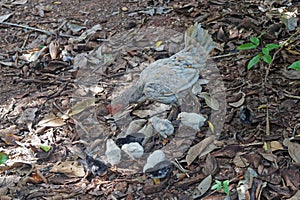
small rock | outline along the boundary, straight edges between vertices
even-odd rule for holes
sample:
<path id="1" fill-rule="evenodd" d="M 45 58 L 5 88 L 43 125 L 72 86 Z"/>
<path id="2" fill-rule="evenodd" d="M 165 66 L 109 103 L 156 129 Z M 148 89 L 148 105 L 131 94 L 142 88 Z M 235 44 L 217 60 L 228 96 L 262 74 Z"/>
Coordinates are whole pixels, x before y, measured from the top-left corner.
<path id="1" fill-rule="evenodd" d="M 121 149 L 116 145 L 112 139 L 108 139 L 106 145 L 106 150 L 105 154 L 109 163 L 112 165 L 118 164 L 120 162 L 121 158 Z"/>
<path id="2" fill-rule="evenodd" d="M 129 135 L 133 133 L 137 132 L 141 129 L 142 129 L 145 124 L 146 124 L 147 120 L 143 119 L 138 119 L 140 120 L 135 120 L 130 123 L 126 131 L 126 135 Z"/>
<path id="3" fill-rule="evenodd" d="M 152 168 L 159 163 L 165 161 L 165 155 L 163 151 L 161 150 L 158 150 L 154 151 L 152 154 L 151 153 L 147 159 L 147 161 L 143 169 L 143 172 L 145 172 L 149 170 L 151 168 Z"/>
<path id="4" fill-rule="evenodd" d="M 204 124 L 204 123 L 206 120 L 207 119 L 200 114 L 194 113 L 181 112 L 178 116 L 178 117 L 183 125 L 193 128 L 193 129 L 198 131 Z"/>
<path id="5" fill-rule="evenodd" d="M 174 128 L 171 122 L 167 119 L 162 119 L 155 116 L 151 118 L 150 121 L 151 122 L 153 127 L 162 137 L 166 138 L 174 133 Z"/>
<path id="6" fill-rule="evenodd" d="M 142 146 L 139 143 L 135 142 L 131 142 L 133 143 L 125 144 L 122 146 L 122 150 L 126 153 L 133 159 L 137 158 L 141 158 L 143 156 L 144 150 Z"/>
<path id="7" fill-rule="evenodd" d="M 124 12 L 128 11 L 128 8 L 124 6 L 125 7 L 123 7 L 120 9 Z"/>
<path id="8" fill-rule="evenodd" d="M 142 142 L 142 145 L 145 145 L 148 141 L 153 135 L 154 132 L 153 127 L 151 124 L 146 124 L 139 132 L 143 134 L 144 136 L 144 138 Z"/>

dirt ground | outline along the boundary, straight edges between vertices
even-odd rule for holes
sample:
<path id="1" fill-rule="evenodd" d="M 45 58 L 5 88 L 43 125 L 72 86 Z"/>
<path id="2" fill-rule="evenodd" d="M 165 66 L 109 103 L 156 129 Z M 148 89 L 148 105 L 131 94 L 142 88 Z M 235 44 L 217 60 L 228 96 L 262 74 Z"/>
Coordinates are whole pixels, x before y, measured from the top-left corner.
<path id="1" fill-rule="evenodd" d="M 172 0 L 168 1 L 134 0 L 123 1 L 69 0 L 60 1 L 40 0 L 1 0 L 0 6 L 0 161 L 7 160 L 0 167 L 0 199 L 205 199 L 300 199 L 300 137 L 300 71 L 287 68 L 294 62 L 300 60 L 299 14 L 300 4 L 296 1 L 226 1 L 220 0 L 182 1 Z M 148 174 L 141 171 L 132 172 L 132 160 L 123 166 L 112 166 L 101 161 L 105 151 L 105 141 L 109 138 L 116 138 L 123 128 L 112 122 L 113 111 L 111 105 L 113 92 L 117 93 L 126 87 L 128 80 L 138 76 L 144 65 L 174 54 L 179 49 L 159 49 L 161 43 L 175 40 L 177 35 L 182 37 L 185 30 L 197 21 L 211 34 L 216 46 L 210 55 L 210 60 L 220 75 L 218 79 L 225 87 L 223 96 L 226 101 L 226 114 L 219 119 L 222 123 L 219 130 L 216 124 L 207 122 L 190 140 L 172 142 L 172 138 L 165 139 L 157 137 L 145 147 L 150 153 L 154 150 L 174 145 L 170 151 L 188 145 L 184 150 L 174 153 L 171 173 L 157 184 Z M 102 58 L 83 62 L 85 57 L 92 58 L 98 48 L 110 39 L 115 40 L 113 47 L 122 53 L 100 69 L 88 75 L 90 82 L 83 87 L 79 86 L 86 80 L 85 72 L 89 66 L 96 67 Z M 250 59 L 261 52 L 262 47 L 271 43 L 283 45 L 269 52 L 273 60 L 269 64 L 261 61 L 251 69 L 246 69 Z M 249 42 L 250 37 L 260 37 L 260 43 L 257 48 L 249 50 L 238 50 L 238 46 Z M 208 117 L 212 116 L 212 105 L 200 98 L 201 112 Z M 288 12 L 293 13 L 297 24 L 295 28 L 288 27 L 282 16 Z M 190 146 L 202 146 L 191 163 L 187 163 Z M 82 123 L 92 115 L 102 127 L 94 130 L 94 126 Z M 147 38 L 145 48 L 131 47 L 136 38 Z M 218 181 L 222 183 L 228 180 L 230 185 L 214 190 L 210 188 Z M 94 98 L 95 102 L 85 101 L 82 105 L 75 104 L 89 95 Z M 204 91 L 208 91 L 209 87 L 204 87 Z M 215 134 L 208 135 L 209 130 Z M 141 107 L 146 109 L 149 104 Z M 148 44 L 154 48 L 148 48 Z"/>

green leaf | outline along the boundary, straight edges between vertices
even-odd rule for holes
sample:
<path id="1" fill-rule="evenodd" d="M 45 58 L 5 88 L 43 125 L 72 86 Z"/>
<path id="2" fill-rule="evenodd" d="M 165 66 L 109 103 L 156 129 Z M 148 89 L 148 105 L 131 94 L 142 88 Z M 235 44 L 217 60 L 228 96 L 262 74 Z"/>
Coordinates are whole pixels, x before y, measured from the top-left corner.
<path id="1" fill-rule="evenodd" d="M 211 190 L 221 190 L 222 188 L 222 183 L 220 181 L 216 180 L 215 182 L 216 182 L 211 188 Z"/>
<path id="2" fill-rule="evenodd" d="M 246 43 L 244 44 L 243 44 L 237 47 L 239 51 L 240 50 L 246 50 L 253 49 L 257 47 L 258 46 L 252 43 Z"/>
<path id="3" fill-rule="evenodd" d="M 291 69 L 300 70 L 300 60 L 298 61 L 297 61 L 291 64 L 288 68 Z"/>
<path id="4" fill-rule="evenodd" d="M 249 70 L 255 65 L 258 63 L 262 56 L 263 55 L 259 54 L 257 55 L 250 60 L 247 66 L 248 71 Z"/>
<path id="5" fill-rule="evenodd" d="M 269 51 L 271 51 L 269 49 L 265 47 L 266 48 L 262 48 L 262 51 L 264 55 L 269 55 Z"/>
<path id="6" fill-rule="evenodd" d="M 8 155 L 2 152 L 0 152 L 0 164 L 2 164 L 6 162 L 9 158 Z"/>
<path id="7" fill-rule="evenodd" d="M 226 194 L 229 195 L 230 192 L 229 187 L 229 180 L 225 180 L 224 182 L 223 180 L 223 189 Z"/>
<path id="8" fill-rule="evenodd" d="M 264 61 L 269 64 L 272 62 L 272 57 L 269 55 L 264 55 L 263 58 Z"/>
<path id="9" fill-rule="evenodd" d="M 227 186 L 228 187 L 223 187 L 223 189 L 226 194 L 227 195 L 231 194 L 230 193 L 229 187 Z"/>
<path id="10" fill-rule="evenodd" d="M 280 48 L 280 45 L 272 43 L 268 44 L 265 46 L 265 47 L 269 49 L 269 51 L 273 50 L 274 49 Z"/>
<path id="11" fill-rule="evenodd" d="M 225 180 L 224 182 L 223 180 L 223 185 L 224 187 L 228 187 L 229 185 L 229 180 Z"/>
<path id="12" fill-rule="evenodd" d="M 259 38 L 255 37 L 251 37 L 250 40 L 251 42 L 257 46 L 261 43 L 260 42 Z"/>
<path id="13" fill-rule="evenodd" d="M 50 151 L 51 147 L 46 145 L 40 145 L 40 148 L 46 152 Z"/>

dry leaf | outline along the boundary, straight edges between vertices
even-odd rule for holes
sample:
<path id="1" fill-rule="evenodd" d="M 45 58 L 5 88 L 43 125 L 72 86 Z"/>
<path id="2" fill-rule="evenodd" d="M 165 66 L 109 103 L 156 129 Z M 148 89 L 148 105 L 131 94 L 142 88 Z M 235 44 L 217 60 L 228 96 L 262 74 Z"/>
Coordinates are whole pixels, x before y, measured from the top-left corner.
<path id="1" fill-rule="evenodd" d="M 65 162 L 58 163 L 55 165 L 53 167 L 50 171 L 50 172 L 57 173 L 62 173 L 69 177 L 83 177 L 85 174 L 84 167 L 81 165 L 76 161 L 63 161 Z"/>
<path id="2" fill-rule="evenodd" d="M 199 97 L 203 98 L 208 106 L 214 110 L 219 110 L 219 104 L 218 102 L 214 97 L 210 96 L 210 94 L 206 92 L 201 92 L 203 93 L 200 93 Z"/>
<path id="3" fill-rule="evenodd" d="M 245 158 L 241 156 L 245 153 L 239 152 L 238 152 L 234 158 L 233 160 L 234 164 L 238 167 L 242 167 L 243 168 L 248 166 L 250 162 Z"/>
<path id="4" fill-rule="evenodd" d="M 59 50 L 59 45 L 58 41 L 52 41 L 49 45 L 49 51 L 51 59 L 57 59 L 57 57 Z"/>
<path id="5" fill-rule="evenodd" d="M 206 152 L 206 154 L 210 152 L 214 149 L 217 148 L 213 143 L 215 138 L 214 136 L 209 136 L 197 144 L 190 148 L 186 157 L 187 164 L 189 165 L 201 154 L 204 152 Z M 207 153 L 207 149 L 213 149 L 208 152 Z"/>
<path id="6" fill-rule="evenodd" d="M 90 107 L 95 105 L 95 98 L 89 98 L 82 100 L 83 101 L 77 103 L 68 111 L 68 115 L 72 116 L 77 114 L 81 112 Z"/>
<path id="7" fill-rule="evenodd" d="M 299 200 L 300 198 L 300 190 L 298 190 L 295 195 L 288 199 L 286 200 Z"/>
<path id="8" fill-rule="evenodd" d="M 264 156 L 262 157 L 269 161 L 274 162 L 276 162 L 277 158 L 277 156 L 271 153 L 258 153 L 262 156 Z"/>
<path id="9" fill-rule="evenodd" d="M 199 198 L 200 197 L 207 192 L 210 188 L 212 181 L 212 176 L 211 175 L 207 176 L 205 179 L 204 178 L 201 182 L 195 189 L 193 193 L 193 199 Z"/>
<path id="10" fill-rule="evenodd" d="M 288 147 L 288 150 L 289 154 L 291 157 L 295 162 L 300 162 L 300 144 L 291 142 L 290 141 L 288 138 L 285 138 L 283 142 L 284 145 Z"/>
<path id="11" fill-rule="evenodd" d="M 241 92 L 242 94 L 242 96 L 237 102 L 229 103 L 229 105 L 236 108 L 241 106 L 241 104 L 242 106 L 245 100 L 245 95 L 246 97 L 245 93 Z"/>
<path id="12" fill-rule="evenodd" d="M 50 113 L 50 114 L 45 116 L 44 119 L 43 119 L 36 125 L 43 127 L 59 127 L 65 125 L 65 123 L 63 119 L 59 117 L 56 117 L 54 114 Z"/>
<path id="13" fill-rule="evenodd" d="M 276 141 L 271 141 L 270 144 L 271 149 L 272 153 L 273 151 L 282 150 L 284 149 L 280 142 Z"/>
<path id="14" fill-rule="evenodd" d="M 206 156 L 205 164 L 203 168 L 203 170 L 202 170 L 205 175 L 214 175 L 216 172 L 218 168 L 218 165 L 216 160 L 215 157 L 210 154 L 208 154 L 207 158 Z"/>

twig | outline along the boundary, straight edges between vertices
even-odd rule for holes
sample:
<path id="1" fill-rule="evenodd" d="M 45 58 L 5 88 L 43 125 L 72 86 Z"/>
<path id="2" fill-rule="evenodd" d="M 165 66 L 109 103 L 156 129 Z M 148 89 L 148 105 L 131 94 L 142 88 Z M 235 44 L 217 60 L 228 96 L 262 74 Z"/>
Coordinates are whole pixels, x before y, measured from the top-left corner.
<path id="1" fill-rule="evenodd" d="M 0 24 L 4 24 L 5 25 L 18 27 L 27 29 L 36 31 L 41 32 L 50 36 L 51 35 L 55 34 L 48 31 L 32 27 L 24 25 L 14 24 L 16 23 L 5 22 L 1 22 Z"/>
<path id="2" fill-rule="evenodd" d="M 283 95 L 287 97 L 296 99 L 300 100 L 300 96 L 290 95 L 292 94 L 283 93 Z"/>
<path id="3" fill-rule="evenodd" d="M 275 59 L 275 58 L 279 52 L 283 49 L 284 46 L 288 44 L 293 37 L 299 34 L 300 30 L 299 28 L 295 33 L 290 36 L 281 46 L 274 54 L 272 58 L 271 62 L 268 66 L 267 70 L 266 71 L 265 78 L 264 82 L 266 83 L 267 82 L 267 78 L 269 74 L 270 69 Z"/>
<path id="4" fill-rule="evenodd" d="M 0 22 L 0 24 L 11 26 L 20 27 L 18 28 L 23 28 L 39 32 L 49 35 L 49 36 L 54 35 L 55 35 L 55 32 L 52 32 L 41 29 L 36 28 L 24 25 L 15 24 L 15 23 L 4 22 Z M 60 33 L 59 36 L 64 37 L 74 38 L 75 36 L 70 35 L 66 34 Z"/>
<path id="5" fill-rule="evenodd" d="M 266 113 L 266 136 L 270 136 L 270 128 L 269 113 L 269 109 L 267 105 L 266 110 L 267 108 Z M 271 153 L 271 147 L 270 142 L 266 142 L 267 148 L 267 152 L 270 153 Z"/>
<path id="6" fill-rule="evenodd" d="M 228 57 L 233 56 L 239 54 L 237 53 L 231 53 L 227 54 L 221 55 L 209 57 L 208 59 L 214 59 Z"/>

